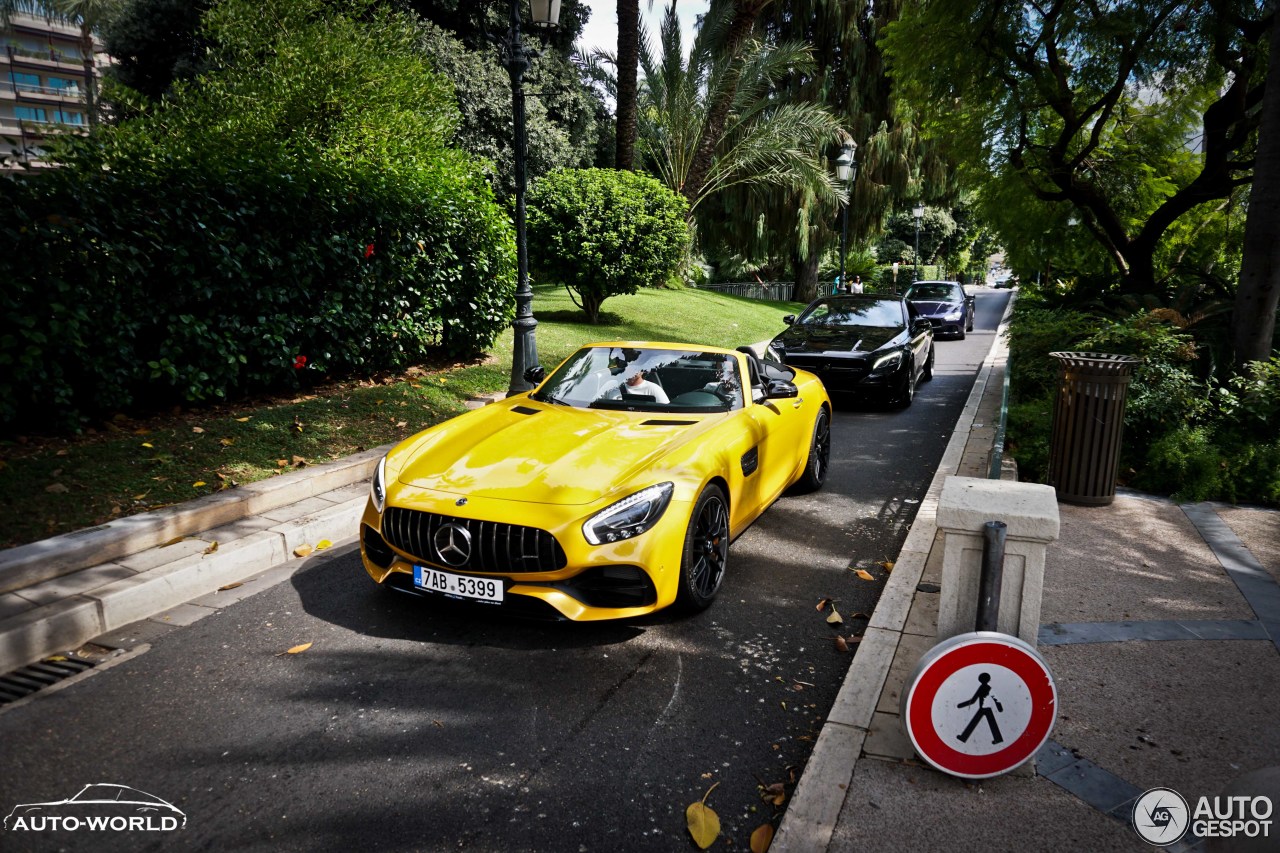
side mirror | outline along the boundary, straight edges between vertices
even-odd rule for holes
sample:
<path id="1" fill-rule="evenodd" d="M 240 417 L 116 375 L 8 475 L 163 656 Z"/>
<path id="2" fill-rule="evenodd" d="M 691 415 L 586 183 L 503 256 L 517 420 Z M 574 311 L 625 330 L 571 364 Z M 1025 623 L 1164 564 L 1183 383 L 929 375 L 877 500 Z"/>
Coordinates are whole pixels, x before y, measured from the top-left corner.
<path id="1" fill-rule="evenodd" d="M 912 323 L 912 333 L 919 334 L 932 329 L 932 323 L 926 318 L 917 318 Z"/>
<path id="2" fill-rule="evenodd" d="M 783 323 L 789 326 L 794 324 L 796 320 L 796 315 L 788 314 L 783 317 Z"/>
<path id="3" fill-rule="evenodd" d="M 793 382 L 782 380 L 768 380 L 765 386 L 765 395 L 766 399 L 783 399 L 796 398 L 799 394 L 797 386 Z"/>
<path id="4" fill-rule="evenodd" d="M 546 376 L 545 369 L 539 365 L 535 365 L 526 369 L 523 375 L 524 380 L 534 385 L 540 385 Z"/>

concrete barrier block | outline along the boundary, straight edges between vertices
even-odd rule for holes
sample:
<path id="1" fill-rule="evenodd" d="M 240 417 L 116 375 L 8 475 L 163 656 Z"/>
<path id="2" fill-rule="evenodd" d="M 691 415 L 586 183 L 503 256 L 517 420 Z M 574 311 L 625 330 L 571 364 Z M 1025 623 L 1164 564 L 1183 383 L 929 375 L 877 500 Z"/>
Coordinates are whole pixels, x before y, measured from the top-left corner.
<path id="1" fill-rule="evenodd" d="M 291 555 L 295 549 L 303 545 L 315 546 L 319 541 L 327 539 L 333 542 L 356 535 L 366 499 L 361 496 L 271 528 L 271 531 L 283 536 L 285 552 Z"/>
<path id="2" fill-rule="evenodd" d="M 39 660 L 53 652 L 74 649 L 103 631 L 100 609 L 97 601 L 77 596 L 33 609 L 0 622 L 0 672 L 6 672 Z"/>

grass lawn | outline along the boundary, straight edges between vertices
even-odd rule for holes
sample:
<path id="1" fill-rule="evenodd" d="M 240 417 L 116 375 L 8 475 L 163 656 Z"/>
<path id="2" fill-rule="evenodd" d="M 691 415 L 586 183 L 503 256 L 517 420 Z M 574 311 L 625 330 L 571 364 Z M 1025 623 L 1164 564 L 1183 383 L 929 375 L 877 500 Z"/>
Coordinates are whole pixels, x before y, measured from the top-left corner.
<path id="1" fill-rule="evenodd" d="M 414 367 L 399 375 L 352 381 L 321 381 L 305 393 L 216 406 L 184 408 L 160 415 L 134 418 L 120 415 L 78 436 L 9 436 L 0 441 L 0 547 L 10 547 L 201 496 L 400 440 L 463 411 L 467 399 L 508 387 L 513 335 L 506 331 L 486 358 L 451 365 Z M 734 347 L 768 339 L 783 329 L 782 315 L 798 312 L 802 304 L 756 301 L 699 290 L 650 290 L 605 301 L 599 326 L 588 325 L 563 288 L 538 287 L 534 299 L 539 360 L 549 371 L 579 346 L 595 340 L 662 340 Z"/>

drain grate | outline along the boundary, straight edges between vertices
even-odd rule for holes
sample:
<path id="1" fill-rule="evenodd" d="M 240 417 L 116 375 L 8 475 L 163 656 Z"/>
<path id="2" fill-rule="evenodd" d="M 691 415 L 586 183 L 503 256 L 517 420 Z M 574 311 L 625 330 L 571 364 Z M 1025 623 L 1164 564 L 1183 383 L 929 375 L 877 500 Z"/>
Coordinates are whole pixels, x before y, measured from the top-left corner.
<path id="1" fill-rule="evenodd" d="M 10 703 L 92 668 L 96 664 L 92 661 L 58 655 L 37 663 L 31 664 L 0 676 L 0 706 Z"/>

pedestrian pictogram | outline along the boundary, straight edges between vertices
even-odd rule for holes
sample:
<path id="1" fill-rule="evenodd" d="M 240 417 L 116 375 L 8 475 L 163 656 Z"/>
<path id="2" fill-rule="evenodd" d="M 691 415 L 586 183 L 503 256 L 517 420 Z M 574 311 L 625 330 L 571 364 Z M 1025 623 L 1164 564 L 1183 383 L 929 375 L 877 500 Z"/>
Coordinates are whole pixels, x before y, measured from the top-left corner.
<path id="1" fill-rule="evenodd" d="M 967 742 L 970 736 L 981 720 L 985 719 L 990 727 L 993 744 L 1000 744 L 1003 740 L 991 708 L 985 704 L 989 697 L 998 712 L 1003 712 L 1003 707 L 997 698 L 991 695 L 990 674 L 985 672 L 979 675 L 979 686 L 973 697 L 957 706 L 959 708 L 965 708 L 977 701 L 978 709 L 969 724 L 957 739 L 963 743 Z"/>
<path id="2" fill-rule="evenodd" d="M 915 750 L 933 767 L 962 778 L 986 778 L 1008 772 L 1031 758 L 1048 738 L 1056 717 L 1056 689 L 1046 664 L 1031 646 L 1015 637 L 993 632 L 973 632 L 946 640 L 922 657 L 902 696 L 902 720 Z"/>

